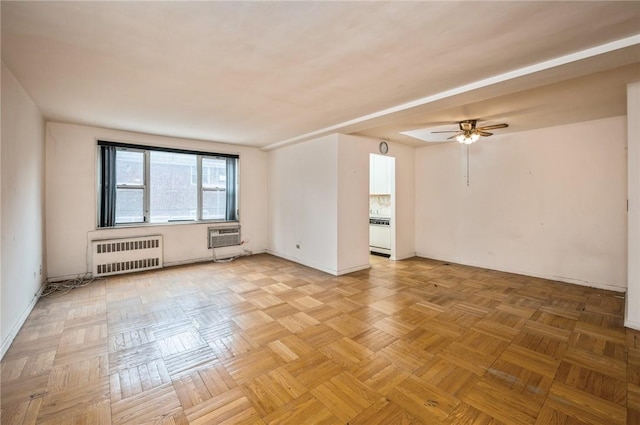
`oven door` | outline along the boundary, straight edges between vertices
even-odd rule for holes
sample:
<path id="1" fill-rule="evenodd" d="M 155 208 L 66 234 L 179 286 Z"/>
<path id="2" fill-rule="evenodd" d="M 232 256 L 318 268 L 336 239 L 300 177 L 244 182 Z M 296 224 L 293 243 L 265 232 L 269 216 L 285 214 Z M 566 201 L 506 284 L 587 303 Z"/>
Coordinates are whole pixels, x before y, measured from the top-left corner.
<path id="1" fill-rule="evenodd" d="M 385 250 L 380 252 L 388 253 L 391 247 L 391 234 L 389 225 L 382 225 L 370 224 L 370 249 L 377 252 L 375 248 Z"/>

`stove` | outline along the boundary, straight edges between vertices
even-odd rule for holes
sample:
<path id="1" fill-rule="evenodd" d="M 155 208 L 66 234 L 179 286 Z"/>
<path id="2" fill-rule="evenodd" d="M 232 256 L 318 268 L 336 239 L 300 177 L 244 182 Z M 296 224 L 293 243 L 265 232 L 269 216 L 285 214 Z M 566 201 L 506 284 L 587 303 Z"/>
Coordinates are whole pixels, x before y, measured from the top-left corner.
<path id="1" fill-rule="evenodd" d="M 370 239 L 370 252 L 379 254 L 390 255 L 391 253 L 391 239 L 390 218 L 382 217 L 369 217 Z"/>

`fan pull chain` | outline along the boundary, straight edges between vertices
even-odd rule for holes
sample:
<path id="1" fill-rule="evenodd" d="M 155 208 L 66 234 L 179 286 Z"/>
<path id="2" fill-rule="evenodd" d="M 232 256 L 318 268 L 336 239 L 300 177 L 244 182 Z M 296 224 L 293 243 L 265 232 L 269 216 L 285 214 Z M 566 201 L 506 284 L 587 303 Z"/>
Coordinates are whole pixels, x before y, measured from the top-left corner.
<path id="1" fill-rule="evenodd" d="M 469 146 L 467 143 L 466 148 L 466 181 L 468 187 L 470 183 L 469 174 L 469 168 L 470 170 L 469 163 Z"/>

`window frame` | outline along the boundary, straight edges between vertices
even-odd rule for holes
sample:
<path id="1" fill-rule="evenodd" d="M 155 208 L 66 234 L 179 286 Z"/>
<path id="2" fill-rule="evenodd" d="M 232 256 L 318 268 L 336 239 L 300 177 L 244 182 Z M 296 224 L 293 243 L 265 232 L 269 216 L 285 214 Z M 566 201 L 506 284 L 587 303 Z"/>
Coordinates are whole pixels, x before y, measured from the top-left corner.
<path id="1" fill-rule="evenodd" d="M 101 178 L 102 172 L 99 165 L 97 175 L 97 200 L 98 204 L 96 229 L 103 229 L 129 227 L 163 225 L 205 223 L 209 222 L 230 223 L 239 222 L 240 212 L 240 196 L 239 170 L 240 156 L 236 154 L 231 154 L 190 150 L 146 145 L 136 145 L 125 143 L 97 140 L 97 149 L 98 163 L 101 164 L 101 146 L 109 146 L 115 148 L 117 157 L 117 151 L 136 152 L 143 153 L 143 176 L 144 180 L 142 185 L 120 184 L 116 181 L 115 190 L 124 189 L 143 190 L 143 221 L 119 223 L 115 222 L 115 210 L 114 212 L 113 225 L 101 225 L 101 216 L 103 212 L 101 195 L 103 190 Z M 192 155 L 196 156 L 196 182 L 197 198 L 196 219 L 156 222 L 152 222 L 150 213 L 151 175 L 151 151 L 156 151 Z M 227 178 L 227 182 L 233 181 L 235 186 L 233 191 L 235 211 L 230 213 L 229 210 L 228 199 L 225 203 L 226 207 L 225 218 L 203 219 L 203 197 L 205 191 L 223 191 L 227 193 L 229 189 L 229 182 L 224 189 L 216 188 L 205 188 L 202 183 L 203 162 L 204 158 L 225 159 L 226 163 L 235 160 L 234 170 L 236 175 L 231 179 Z M 234 218 L 228 219 L 229 214 Z M 115 164 L 113 169 L 115 173 Z"/>
<path id="2" fill-rule="evenodd" d="M 149 152 L 144 150 L 136 148 L 116 147 L 116 159 L 118 151 L 143 153 L 143 181 L 141 185 L 125 184 L 118 184 L 116 179 L 116 191 L 120 189 L 143 190 L 143 203 L 142 208 L 143 222 L 127 222 L 119 223 L 115 222 L 113 227 L 125 225 L 132 225 L 148 223 L 149 205 L 149 195 L 150 191 L 147 188 L 150 181 Z"/>
<path id="3" fill-rule="evenodd" d="M 198 195 L 198 206 L 199 204 L 198 213 L 198 220 L 215 221 L 221 221 L 218 219 L 202 219 L 204 208 L 204 202 L 205 192 L 224 192 L 226 197 L 227 187 L 226 189 L 226 184 L 224 189 L 217 186 L 215 187 L 206 187 L 203 183 L 203 164 L 205 156 L 199 156 L 197 164 L 198 172 L 198 188 L 199 186 Z M 208 186 L 211 186 L 211 171 L 212 170 L 208 169 L 207 174 Z M 210 156 L 206 158 L 221 159 L 218 157 Z M 236 201 L 237 204 L 237 198 Z"/>

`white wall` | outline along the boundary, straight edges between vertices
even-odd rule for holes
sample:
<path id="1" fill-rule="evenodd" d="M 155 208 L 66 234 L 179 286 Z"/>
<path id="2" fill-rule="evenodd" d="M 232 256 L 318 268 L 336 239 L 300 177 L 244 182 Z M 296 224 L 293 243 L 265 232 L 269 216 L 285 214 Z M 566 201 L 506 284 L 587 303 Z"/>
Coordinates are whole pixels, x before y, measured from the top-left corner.
<path id="1" fill-rule="evenodd" d="M 369 165 L 370 161 L 369 152 L 371 143 L 369 139 L 345 135 L 338 135 L 338 202 L 337 209 L 338 225 L 337 229 L 338 239 L 337 253 L 338 257 L 338 268 L 340 275 L 369 267 L 369 226 L 368 222 L 369 212 Z"/>
<path id="2" fill-rule="evenodd" d="M 627 132 L 628 154 L 628 198 L 629 202 L 628 215 L 628 287 L 626 303 L 625 326 L 640 330 L 640 117 L 640 82 L 631 84 L 627 88 Z"/>
<path id="3" fill-rule="evenodd" d="M 416 238 L 415 217 L 416 212 L 415 205 L 415 158 L 416 150 L 415 148 L 395 143 L 389 142 L 389 151 L 387 155 L 395 157 L 395 216 L 392 217 L 392 232 L 395 231 L 395 237 L 392 237 L 392 248 L 394 252 L 394 260 L 400 260 L 412 257 L 416 255 L 416 247 L 415 242 Z M 377 152 L 377 140 L 375 141 L 375 149 L 371 153 Z"/>
<path id="4" fill-rule="evenodd" d="M 338 135 L 332 135 L 275 150 L 268 153 L 269 211 L 269 253 L 333 274 L 338 273 L 337 248 L 337 182 L 338 171 L 337 167 Z"/>
<path id="5" fill-rule="evenodd" d="M 242 238 L 249 241 L 246 248 L 256 253 L 266 251 L 266 154 L 258 149 L 201 141 L 156 136 L 83 126 L 49 122 L 47 126 L 46 143 L 46 161 L 47 195 L 46 202 L 48 270 L 50 278 L 54 279 L 82 274 L 90 271 L 89 244 L 90 240 L 117 237 L 162 234 L 164 239 L 164 264 L 169 265 L 212 259 L 212 252 L 207 247 L 207 223 L 159 225 L 96 230 L 97 212 L 97 185 L 96 178 L 97 156 L 96 140 L 100 139 L 145 145 L 181 148 L 223 153 L 238 153 L 240 157 L 240 220 L 242 227 Z"/>
<path id="6" fill-rule="evenodd" d="M 1 310 L 2 308 L 2 294 L 3 290 L 2 279 L 2 208 L 2 173 L 1 169 L 2 159 L 2 127 L 1 122 L 2 112 L 1 101 L 0 104 L 0 361 L 6 351 L 4 331 L 2 329 L 3 323 Z M 0 82 L 2 78 L 2 72 L 5 67 L 3 63 L 0 63 Z M 8 341 L 14 339 L 10 337 L 7 341 L 7 348 L 10 343 Z M 0 23 L 1 21 L 1 11 L 0 13 Z M 0 41 L 0 47 L 1 45 L 1 39 Z M 0 88 L 0 94 L 2 91 Z"/>
<path id="7" fill-rule="evenodd" d="M 363 262 L 369 263 L 369 229 L 368 224 L 369 210 L 369 175 L 370 153 L 379 154 L 378 147 L 380 140 L 369 138 L 344 135 L 340 135 L 339 153 L 341 172 L 339 176 L 340 203 L 339 214 L 340 223 L 344 223 L 339 229 L 341 260 L 345 260 L 352 267 Z M 391 180 L 394 187 L 392 195 L 395 205 L 391 218 L 392 236 L 392 260 L 400 260 L 415 256 L 414 197 L 414 148 L 388 141 L 389 150 L 387 156 L 395 158 L 395 174 Z"/>
<path id="8" fill-rule="evenodd" d="M 470 186 L 466 185 L 464 147 L 456 143 L 421 148 L 416 151 L 416 250 L 420 256 L 615 290 L 625 290 L 627 278 L 626 245 L 626 126 L 624 116 L 492 137 L 470 146 Z"/>
<path id="9" fill-rule="evenodd" d="M 42 115 L 19 83 L 7 68 L 2 63 L 1 104 L 2 113 L 1 194 L 1 279 L 1 334 L 2 342 L 0 357 L 4 354 L 35 304 L 47 269 L 40 269 L 45 266 L 44 193 L 44 121 Z"/>
<path id="10" fill-rule="evenodd" d="M 337 275 L 369 267 L 368 199 L 369 191 L 369 154 L 378 152 L 378 140 L 367 138 L 335 134 L 269 152 L 269 251 L 273 254 Z M 414 255 L 414 167 L 413 148 L 389 142 L 389 155 L 396 157 L 397 257 L 406 258 Z"/>

